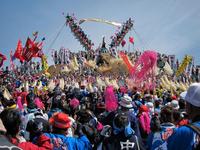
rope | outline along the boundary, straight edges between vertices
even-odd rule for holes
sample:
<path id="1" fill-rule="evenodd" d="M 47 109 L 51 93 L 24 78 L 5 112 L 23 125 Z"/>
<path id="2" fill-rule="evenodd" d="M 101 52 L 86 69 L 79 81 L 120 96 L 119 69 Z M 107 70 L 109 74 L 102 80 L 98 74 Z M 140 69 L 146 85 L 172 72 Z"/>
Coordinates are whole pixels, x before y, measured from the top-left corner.
<path id="1" fill-rule="evenodd" d="M 56 36 L 53 40 L 48 48 L 48 50 L 52 48 L 53 44 L 54 44 L 58 37 L 61 33 L 61 32 L 65 26 L 67 24 L 64 23 L 60 29 Z"/>
<path id="2" fill-rule="evenodd" d="M 48 50 L 47 55 L 48 58 L 50 52 L 52 52 L 52 50 L 51 50 L 54 44 L 61 33 L 61 32 L 65 26 L 67 24 L 64 23 L 61 27 L 57 34 L 56 35 L 56 36 L 53 40 L 49 46 L 47 50 Z M 50 58 L 54 63 L 54 60 L 52 56 L 50 56 Z M 55 68 L 55 63 L 54 66 Z"/>
<path id="3" fill-rule="evenodd" d="M 47 50 L 48 50 L 47 55 L 48 56 L 50 51 L 48 51 L 52 48 L 53 44 L 54 44 L 61 33 L 61 32 L 65 26 L 65 22 L 61 27 L 57 34 L 56 35 L 56 36 L 51 43 Z M 37 60 L 35 59 L 37 58 L 33 58 L 33 61 Z"/>
<path id="4" fill-rule="evenodd" d="M 143 40 L 139 34 L 139 32 L 138 34 L 134 28 L 133 29 L 133 30 L 141 43 L 142 43 L 143 47 L 144 48 L 146 47 L 147 46 L 148 48 L 148 44 Z M 143 48 L 143 51 L 145 50 Z M 144 47 L 144 46 L 145 46 L 145 47 Z"/>

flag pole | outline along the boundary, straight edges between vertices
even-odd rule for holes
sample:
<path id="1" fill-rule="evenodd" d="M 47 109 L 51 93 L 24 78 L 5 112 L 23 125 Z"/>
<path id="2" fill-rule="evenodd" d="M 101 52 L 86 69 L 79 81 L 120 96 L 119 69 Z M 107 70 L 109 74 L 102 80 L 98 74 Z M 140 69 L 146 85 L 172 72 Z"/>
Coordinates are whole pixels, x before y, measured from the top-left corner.
<path id="1" fill-rule="evenodd" d="M 37 31 L 33 33 L 34 38 L 33 41 L 35 42 L 38 36 L 38 31 Z"/>

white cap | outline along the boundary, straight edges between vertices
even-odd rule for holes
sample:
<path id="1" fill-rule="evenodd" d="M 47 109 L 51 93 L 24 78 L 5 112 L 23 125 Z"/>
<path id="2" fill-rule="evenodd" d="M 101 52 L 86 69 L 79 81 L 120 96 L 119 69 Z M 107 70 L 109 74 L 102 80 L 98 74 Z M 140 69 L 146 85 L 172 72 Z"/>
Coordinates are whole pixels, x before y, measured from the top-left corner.
<path id="1" fill-rule="evenodd" d="M 66 94 L 64 93 L 62 93 L 61 96 L 66 96 Z"/>
<path id="2" fill-rule="evenodd" d="M 180 109 L 179 108 L 179 104 L 177 100 L 172 100 L 171 102 L 171 106 L 176 110 Z"/>
<path id="3" fill-rule="evenodd" d="M 192 84 L 191 84 L 187 91 L 187 93 L 185 97 L 185 101 L 186 101 L 192 105 L 198 107 L 200 107 L 200 83 L 194 83 Z"/>
<path id="4" fill-rule="evenodd" d="M 185 99 L 187 92 L 188 91 L 185 91 L 181 93 L 180 96 L 181 99 L 185 100 Z"/>
<path id="5" fill-rule="evenodd" d="M 154 106 L 155 105 L 151 102 L 147 102 L 145 105 L 149 108 L 153 108 Z"/>

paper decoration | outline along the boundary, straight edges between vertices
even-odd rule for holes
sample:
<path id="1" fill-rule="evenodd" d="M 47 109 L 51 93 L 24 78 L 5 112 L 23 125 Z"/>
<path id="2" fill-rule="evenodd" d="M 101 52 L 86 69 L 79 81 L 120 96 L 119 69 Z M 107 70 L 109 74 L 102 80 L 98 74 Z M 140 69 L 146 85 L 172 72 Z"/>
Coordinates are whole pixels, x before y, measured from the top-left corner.
<path id="1" fill-rule="evenodd" d="M 110 86 L 106 87 L 106 89 L 104 93 L 105 97 L 105 106 L 107 111 L 112 112 L 110 111 L 114 111 L 118 108 L 117 97 L 116 99 L 114 91 L 113 86 Z"/>
<path id="2" fill-rule="evenodd" d="M 56 86 L 55 85 L 55 81 L 54 83 L 53 79 L 51 79 L 47 87 L 48 87 L 49 91 L 51 91 L 52 92 Z"/>
<path id="3" fill-rule="evenodd" d="M 7 88 L 5 88 L 3 94 L 4 98 L 8 99 L 6 100 L 11 100 L 12 98 L 11 94 L 10 93 Z"/>
<path id="4" fill-rule="evenodd" d="M 167 75 L 172 75 L 173 73 L 173 69 L 172 71 L 170 64 L 169 66 L 168 62 L 165 62 L 165 66 L 163 67 L 164 71 Z"/>
<path id="5" fill-rule="evenodd" d="M 150 88 L 155 87 L 154 78 L 156 73 L 157 57 L 157 53 L 154 51 L 145 51 L 138 59 L 134 65 L 131 69 L 130 76 L 136 86 L 136 87 L 141 88 Z M 145 84 L 143 84 L 142 86 L 142 82 L 149 82 Z"/>
<path id="6" fill-rule="evenodd" d="M 187 55 L 186 55 L 183 60 L 176 73 L 177 78 L 180 74 L 182 74 L 183 73 L 187 66 L 192 60 L 192 57 Z"/>
<path id="7" fill-rule="evenodd" d="M 63 78 L 61 78 L 59 82 L 59 86 L 63 91 L 64 89 L 65 83 Z"/>
<path id="8" fill-rule="evenodd" d="M 120 56 L 123 60 L 127 67 L 129 71 L 130 72 L 132 71 L 130 70 L 134 67 L 133 66 L 130 61 L 128 57 L 124 52 L 120 52 L 119 54 Z"/>

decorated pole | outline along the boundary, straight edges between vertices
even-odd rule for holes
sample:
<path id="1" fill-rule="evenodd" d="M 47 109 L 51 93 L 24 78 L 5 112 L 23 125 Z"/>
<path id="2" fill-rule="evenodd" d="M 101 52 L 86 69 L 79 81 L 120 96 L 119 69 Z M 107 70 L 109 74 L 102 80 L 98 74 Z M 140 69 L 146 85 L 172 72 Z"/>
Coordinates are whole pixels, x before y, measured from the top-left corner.
<path id="1" fill-rule="evenodd" d="M 73 16 L 67 15 L 66 18 L 66 25 L 69 25 L 70 28 L 72 33 L 73 33 L 76 39 L 78 39 L 78 40 L 83 47 L 88 51 L 92 50 L 93 43 L 91 41 L 79 25 L 79 24 L 75 22 L 75 20 Z"/>
<path id="2" fill-rule="evenodd" d="M 113 37 L 110 45 L 110 49 L 112 49 L 114 47 L 118 47 L 121 43 L 126 35 L 131 29 L 133 26 L 133 21 L 130 17 L 123 25 L 121 28 L 121 30 Z"/>

